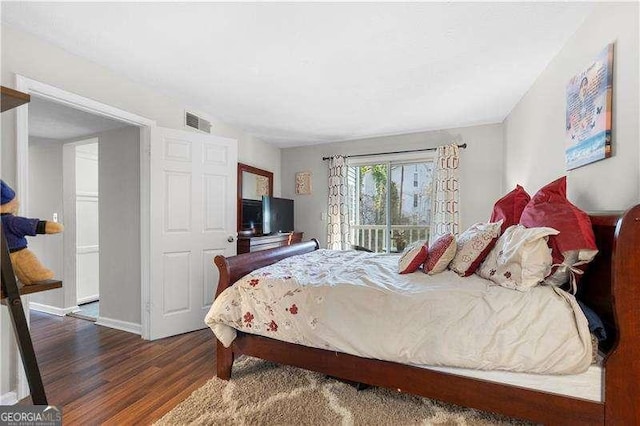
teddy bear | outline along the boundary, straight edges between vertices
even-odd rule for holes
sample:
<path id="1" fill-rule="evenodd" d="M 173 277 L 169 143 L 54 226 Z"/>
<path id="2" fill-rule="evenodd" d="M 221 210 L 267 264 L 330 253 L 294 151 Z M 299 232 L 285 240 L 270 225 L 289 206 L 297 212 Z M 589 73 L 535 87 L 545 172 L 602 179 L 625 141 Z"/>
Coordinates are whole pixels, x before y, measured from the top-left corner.
<path id="1" fill-rule="evenodd" d="M 62 232 L 64 225 L 54 222 L 16 216 L 19 207 L 19 203 L 12 188 L 0 179 L 0 215 L 3 233 L 6 239 L 14 271 L 19 281 L 25 285 L 30 285 L 42 281 L 53 278 L 54 273 L 40 263 L 36 256 L 27 248 L 27 241 L 25 236 L 35 236 L 39 234 L 52 234 Z"/>

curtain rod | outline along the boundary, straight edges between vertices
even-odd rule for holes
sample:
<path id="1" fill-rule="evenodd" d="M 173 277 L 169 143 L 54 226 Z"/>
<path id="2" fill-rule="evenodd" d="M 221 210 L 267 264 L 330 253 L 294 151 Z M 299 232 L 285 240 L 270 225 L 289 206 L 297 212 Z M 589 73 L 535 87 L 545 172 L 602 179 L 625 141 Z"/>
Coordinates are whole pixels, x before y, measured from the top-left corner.
<path id="1" fill-rule="evenodd" d="M 433 147 L 435 148 L 430 148 L 410 150 L 387 152 L 368 154 L 361 154 L 345 156 L 343 157 L 348 158 L 363 157 L 383 155 L 399 154 L 417 152 L 431 151 L 435 151 L 438 147 Z M 458 145 L 457 144 L 458 148 L 465 149 L 467 148 L 467 143 L 463 143 L 465 144 Z M 322 157 L 323 161 L 329 160 L 332 157 Z"/>

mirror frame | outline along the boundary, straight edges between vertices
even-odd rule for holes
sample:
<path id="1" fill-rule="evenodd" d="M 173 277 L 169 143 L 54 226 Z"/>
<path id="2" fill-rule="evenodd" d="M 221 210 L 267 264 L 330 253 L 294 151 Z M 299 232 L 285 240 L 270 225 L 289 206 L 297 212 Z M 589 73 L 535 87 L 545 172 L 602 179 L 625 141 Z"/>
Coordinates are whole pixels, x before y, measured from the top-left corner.
<path id="1" fill-rule="evenodd" d="M 269 182 L 269 196 L 273 196 L 273 173 L 266 170 L 261 169 L 242 163 L 238 163 L 237 172 L 237 231 L 241 231 L 242 217 L 242 191 L 243 185 L 242 176 L 243 172 L 245 172 L 267 177 Z"/>

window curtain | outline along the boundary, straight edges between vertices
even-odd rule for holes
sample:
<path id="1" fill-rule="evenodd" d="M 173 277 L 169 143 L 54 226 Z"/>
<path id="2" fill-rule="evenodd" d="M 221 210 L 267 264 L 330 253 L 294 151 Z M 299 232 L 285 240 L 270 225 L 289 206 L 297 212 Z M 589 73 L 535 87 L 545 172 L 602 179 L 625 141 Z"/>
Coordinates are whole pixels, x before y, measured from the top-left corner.
<path id="1" fill-rule="evenodd" d="M 338 250 L 346 250 L 350 248 L 349 235 L 348 196 L 347 177 L 347 168 L 346 159 L 342 156 L 332 156 L 329 161 L 329 177 L 328 200 L 328 226 L 327 245 L 329 249 Z"/>
<path id="2" fill-rule="evenodd" d="M 435 167 L 433 178 L 432 194 L 431 201 L 431 216 L 429 240 L 430 245 L 441 236 L 451 233 L 457 237 L 459 230 L 459 180 L 458 176 L 459 160 L 459 149 L 456 143 L 445 146 L 441 146 L 437 148 Z"/>

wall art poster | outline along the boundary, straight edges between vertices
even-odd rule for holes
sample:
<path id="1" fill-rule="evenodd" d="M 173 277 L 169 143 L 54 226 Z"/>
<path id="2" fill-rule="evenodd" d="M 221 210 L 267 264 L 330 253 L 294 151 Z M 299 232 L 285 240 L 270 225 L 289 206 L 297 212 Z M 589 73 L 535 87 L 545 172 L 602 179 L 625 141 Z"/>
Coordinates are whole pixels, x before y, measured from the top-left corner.
<path id="1" fill-rule="evenodd" d="M 609 44 L 597 57 L 595 61 L 585 70 L 572 78 L 567 85 L 566 96 L 566 141 L 565 150 L 567 171 L 611 156 L 613 57 L 613 44 Z"/>
<path id="2" fill-rule="evenodd" d="M 311 194 L 311 172 L 297 172 L 296 175 L 296 194 L 303 195 L 307 195 Z"/>

